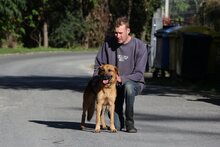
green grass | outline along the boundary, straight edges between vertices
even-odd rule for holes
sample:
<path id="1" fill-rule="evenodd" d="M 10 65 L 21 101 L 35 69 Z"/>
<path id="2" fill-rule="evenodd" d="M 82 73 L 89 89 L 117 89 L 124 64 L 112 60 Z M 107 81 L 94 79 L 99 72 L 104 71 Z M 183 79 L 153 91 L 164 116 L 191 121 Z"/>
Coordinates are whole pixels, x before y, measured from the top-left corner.
<path id="1" fill-rule="evenodd" d="M 22 54 L 29 53 L 44 52 L 82 52 L 97 51 L 97 48 L 89 48 L 89 49 L 81 47 L 69 48 L 24 48 L 20 47 L 22 48 L 0 48 L 0 54 L 4 55 L 5 54 Z"/>

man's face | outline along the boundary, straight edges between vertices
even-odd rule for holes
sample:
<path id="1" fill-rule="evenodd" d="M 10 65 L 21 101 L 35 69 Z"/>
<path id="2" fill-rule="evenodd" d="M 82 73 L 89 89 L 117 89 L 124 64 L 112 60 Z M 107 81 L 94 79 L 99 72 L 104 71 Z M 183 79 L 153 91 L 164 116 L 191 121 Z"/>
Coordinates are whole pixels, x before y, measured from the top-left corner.
<path id="1" fill-rule="evenodd" d="M 116 39 L 119 44 L 124 44 L 128 42 L 129 37 L 130 29 L 128 28 L 123 24 L 124 25 L 120 25 L 120 26 L 115 28 L 115 32 L 114 32 Z"/>

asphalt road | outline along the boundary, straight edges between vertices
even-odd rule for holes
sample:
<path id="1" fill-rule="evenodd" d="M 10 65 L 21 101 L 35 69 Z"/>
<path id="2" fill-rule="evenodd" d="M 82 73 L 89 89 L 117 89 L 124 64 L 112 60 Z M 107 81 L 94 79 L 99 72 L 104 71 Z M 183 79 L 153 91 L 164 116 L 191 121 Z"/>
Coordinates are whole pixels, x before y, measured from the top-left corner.
<path id="1" fill-rule="evenodd" d="M 135 103 L 135 125 L 139 132 L 135 134 L 131 134 L 121 131 L 117 133 L 111 133 L 107 130 L 97 134 L 93 133 L 95 122 L 95 116 L 88 124 L 88 128 L 83 131 L 79 130 L 79 125 L 81 117 L 82 94 L 84 88 L 92 73 L 92 65 L 94 61 L 95 53 L 53 53 L 45 54 L 41 54 L 15 55 L 0 56 L 0 147 L 220 147 L 220 107 L 219 103 L 212 103 L 208 100 L 212 98 L 217 99 L 220 97 L 202 93 L 190 92 L 189 89 L 155 85 L 147 85 L 142 94 L 137 97 Z"/>

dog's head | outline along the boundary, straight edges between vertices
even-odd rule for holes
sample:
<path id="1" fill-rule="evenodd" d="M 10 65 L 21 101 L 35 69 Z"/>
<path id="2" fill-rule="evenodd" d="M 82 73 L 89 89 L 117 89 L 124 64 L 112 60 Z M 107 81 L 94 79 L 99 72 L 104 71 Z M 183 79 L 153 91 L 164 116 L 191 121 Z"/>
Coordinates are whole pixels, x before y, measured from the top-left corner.
<path id="1" fill-rule="evenodd" d="M 98 74 L 101 80 L 104 85 L 109 86 L 112 84 L 115 84 L 117 81 L 117 75 L 119 74 L 118 71 L 117 67 L 113 65 L 108 64 L 104 64 L 106 65 L 103 65 L 99 67 L 99 71 Z"/>

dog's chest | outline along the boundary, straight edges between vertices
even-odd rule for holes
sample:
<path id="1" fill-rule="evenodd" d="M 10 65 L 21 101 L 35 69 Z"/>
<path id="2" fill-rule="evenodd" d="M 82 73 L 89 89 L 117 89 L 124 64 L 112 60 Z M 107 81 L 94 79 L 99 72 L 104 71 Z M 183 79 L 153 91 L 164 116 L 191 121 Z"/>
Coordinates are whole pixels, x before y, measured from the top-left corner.
<path id="1" fill-rule="evenodd" d="M 98 100 L 105 101 L 105 103 L 108 103 L 108 101 L 112 101 L 113 100 L 114 101 L 116 97 L 116 91 L 115 90 L 107 89 L 102 89 L 100 92 L 99 90 L 98 97 L 97 96 Z"/>
<path id="2" fill-rule="evenodd" d="M 100 94 L 103 96 L 101 97 L 111 98 L 109 97 L 114 97 L 115 95 L 115 91 L 111 89 L 102 89 L 100 92 Z"/>

